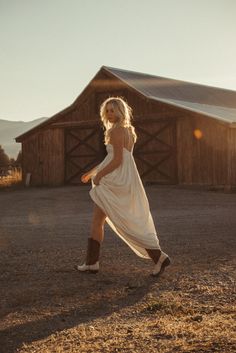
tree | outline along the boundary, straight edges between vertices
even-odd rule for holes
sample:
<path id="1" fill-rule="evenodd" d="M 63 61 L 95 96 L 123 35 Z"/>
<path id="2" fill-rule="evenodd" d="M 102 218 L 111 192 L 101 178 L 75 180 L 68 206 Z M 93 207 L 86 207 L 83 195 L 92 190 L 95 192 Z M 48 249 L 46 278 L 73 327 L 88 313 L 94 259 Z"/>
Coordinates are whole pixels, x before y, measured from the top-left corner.
<path id="1" fill-rule="evenodd" d="M 12 166 L 16 166 L 15 165 L 16 162 L 14 158 L 10 158 L 9 160 L 9 164 Z"/>
<path id="2" fill-rule="evenodd" d="M 7 167 L 9 164 L 9 158 L 5 152 L 1 145 L 0 146 L 0 167 Z"/>

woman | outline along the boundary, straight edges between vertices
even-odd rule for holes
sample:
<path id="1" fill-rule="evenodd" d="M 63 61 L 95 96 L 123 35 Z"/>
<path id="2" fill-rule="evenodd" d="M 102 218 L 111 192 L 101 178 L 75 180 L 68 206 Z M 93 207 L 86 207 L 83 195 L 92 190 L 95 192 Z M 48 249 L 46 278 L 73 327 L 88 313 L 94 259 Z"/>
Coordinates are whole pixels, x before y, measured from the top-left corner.
<path id="1" fill-rule="evenodd" d="M 137 255 L 143 258 L 151 258 L 155 264 L 152 275 L 157 276 L 171 263 L 168 255 L 161 251 L 153 220 L 150 212 L 148 200 L 133 157 L 133 148 L 137 138 L 134 128 L 131 123 L 132 111 L 128 104 L 121 97 L 110 97 L 103 102 L 100 109 L 101 120 L 105 128 L 105 143 L 108 153 L 104 160 L 99 165 L 81 176 L 81 181 L 86 184 L 91 178 L 93 187 L 90 191 L 90 195 L 94 203 L 94 210 L 91 229 L 91 234 L 88 239 L 87 256 L 85 263 L 81 266 L 76 266 L 77 270 L 81 271 L 98 272 L 99 268 L 99 259 L 100 245 L 103 240 L 104 234 L 104 225 L 105 221 L 109 224 L 114 231 Z"/>

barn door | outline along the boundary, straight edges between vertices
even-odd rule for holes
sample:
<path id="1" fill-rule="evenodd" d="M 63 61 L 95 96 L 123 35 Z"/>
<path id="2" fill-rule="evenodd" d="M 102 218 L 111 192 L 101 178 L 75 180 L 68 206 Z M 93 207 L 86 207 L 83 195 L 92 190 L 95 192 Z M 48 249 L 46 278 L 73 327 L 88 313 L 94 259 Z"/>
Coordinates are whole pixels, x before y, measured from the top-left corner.
<path id="1" fill-rule="evenodd" d="M 134 155 L 139 172 L 141 177 L 144 182 L 153 182 L 161 184 L 175 184 L 178 182 L 177 177 L 176 145 L 176 123 L 174 119 L 168 119 L 151 119 L 139 120 L 135 125 L 138 138 L 134 151 Z"/>
<path id="2" fill-rule="evenodd" d="M 81 184 L 80 178 L 82 174 L 92 168 L 100 162 L 104 157 L 106 153 L 103 142 L 103 131 L 100 125 L 88 124 L 82 124 L 78 127 L 73 127 L 65 129 L 65 184 Z"/>

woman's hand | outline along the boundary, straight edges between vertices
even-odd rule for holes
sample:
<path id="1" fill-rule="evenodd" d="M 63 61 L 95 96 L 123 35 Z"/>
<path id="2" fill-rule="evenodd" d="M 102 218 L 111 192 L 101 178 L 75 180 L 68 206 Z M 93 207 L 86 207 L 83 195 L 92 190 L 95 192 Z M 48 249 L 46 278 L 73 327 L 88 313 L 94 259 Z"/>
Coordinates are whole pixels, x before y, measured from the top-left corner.
<path id="1" fill-rule="evenodd" d="M 90 173 L 86 173 L 81 176 L 81 180 L 83 183 L 87 183 L 91 178 L 91 174 Z"/>

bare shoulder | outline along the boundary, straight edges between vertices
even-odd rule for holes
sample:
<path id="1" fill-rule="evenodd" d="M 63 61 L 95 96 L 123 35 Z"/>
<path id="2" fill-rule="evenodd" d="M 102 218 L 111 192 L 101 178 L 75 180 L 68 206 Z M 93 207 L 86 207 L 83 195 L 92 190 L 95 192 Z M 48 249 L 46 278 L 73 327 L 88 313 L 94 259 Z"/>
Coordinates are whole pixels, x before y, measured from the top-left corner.
<path id="1" fill-rule="evenodd" d="M 117 126 L 111 130 L 111 133 L 114 134 L 124 134 L 125 128 L 126 127 L 121 126 Z"/>
<path id="2" fill-rule="evenodd" d="M 125 130 L 125 128 L 120 126 L 115 127 L 111 132 L 111 136 L 110 134 L 112 144 L 121 143 L 123 143 L 124 136 Z"/>
<path id="3" fill-rule="evenodd" d="M 118 126 L 114 128 L 111 132 L 111 138 L 123 138 L 125 132 L 125 128 L 121 126 Z"/>

